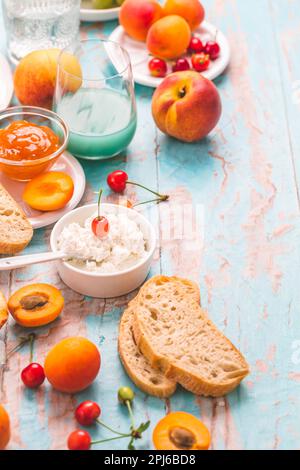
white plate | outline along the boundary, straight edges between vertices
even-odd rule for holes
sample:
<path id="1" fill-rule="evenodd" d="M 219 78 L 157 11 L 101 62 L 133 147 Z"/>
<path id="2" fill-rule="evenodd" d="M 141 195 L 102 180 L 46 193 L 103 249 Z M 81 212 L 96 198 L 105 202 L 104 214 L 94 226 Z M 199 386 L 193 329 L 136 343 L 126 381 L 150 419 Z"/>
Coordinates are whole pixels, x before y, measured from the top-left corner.
<path id="1" fill-rule="evenodd" d="M 151 87 L 156 87 L 164 80 L 161 78 L 152 77 L 148 69 L 148 63 L 150 59 L 149 53 L 146 47 L 145 43 L 136 41 L 132 39 L 127 35 L 122 26 L 118 26 L 110 35 L 110 39 L 121 44 L 128 52 L 131 59 L 133 70 L 134 81 L 139 84 Z M 202 73 L 202 75 L 211 80 L 213 80 L 223 73 L 230 61 L 230 47 L 226 36 L 213 25 L 207 22 L 203 22 L 199 28 L 193 33 L 200 37 L 203 42 L 214 39 L 217 31 L 217 40 L 221 48 L 221 52 L 220 57 L 216 60 L 211 62 L 210 67 L 207 71 Z M 111 54 L 111 60 L 118 71 L 118 58 Z M 169 63 L 169 70 L 171 73 L 171 60 Z"/>
<path id="2" fill-rule="evenodd" d="M 55 222 L 78 205 L 84 193 L 86 182 L 85 175 L 82 167 L 78 161 L 69 153 L 65 152 L 51 168 L 50 171 L 60 171 L 66 173 L 72 177 L 74 184 L 74 193 L 72 198 L 64 208 L 53 212 L 42 212 L 32 209 L 22 200 L 22 196 L 26 183 L 14 181 L 7 177 L 0 171 L 0 181 L 3 185 L 16 201 L 21 206 L 33 227 L 35 229 L 47 226 Z"/>
<path id="3" fill-rule="evenodd" d="M 92 8 L 92 1 L 86 0 L 82 0 L 82 7 L 80 11 L 80 17 L 81 21 L 94 22 L 108 21 L 110 20 L 117 19 L 119 15 L 120 7 L 118 7 L 107 9 L 96 9 Z"/>
<path id="4" fill-rule="evenodd" d="M 13 95 L 14 89 L 13 83 L 12 72 L 8 62 L 6 58 L 0 53 L 0 111 L 6 109 L 9 105 L 11 101 Z"/>

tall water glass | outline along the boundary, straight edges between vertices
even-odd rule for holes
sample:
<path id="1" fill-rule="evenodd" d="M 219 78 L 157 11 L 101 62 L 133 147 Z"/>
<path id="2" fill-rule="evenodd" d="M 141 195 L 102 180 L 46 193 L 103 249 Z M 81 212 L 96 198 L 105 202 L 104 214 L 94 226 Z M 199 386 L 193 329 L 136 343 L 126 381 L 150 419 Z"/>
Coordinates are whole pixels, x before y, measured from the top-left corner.
<path id="1" fill-rule="evenodd" d="M 57 48 L 61 49 L 68 46 L 78 38 L 80 19 L 80 0 L 2 0 L 7 36 L 7 47 L 9 56 L 12 62 L 16 64 L 26 55 L 34 50 L 40 49 Z"/>
<path id="2" fill-rule="evenodd" d="M 118 43 L 104 39 L 87 39 L 62 51 L 58 64 L 57 80 L 54 101 L 54 109 L 59 116 L 64 119 L 70 130 L 69 149 L 72 154 L 78 157 L 93 160 L 108 158 L 116 155 L 128 147 L 135 134 L 137 122 L 133 77 L 129 55 Z M 72 75 L 66 66 L 75 56 L 80 66 L 81 76 Z"/>

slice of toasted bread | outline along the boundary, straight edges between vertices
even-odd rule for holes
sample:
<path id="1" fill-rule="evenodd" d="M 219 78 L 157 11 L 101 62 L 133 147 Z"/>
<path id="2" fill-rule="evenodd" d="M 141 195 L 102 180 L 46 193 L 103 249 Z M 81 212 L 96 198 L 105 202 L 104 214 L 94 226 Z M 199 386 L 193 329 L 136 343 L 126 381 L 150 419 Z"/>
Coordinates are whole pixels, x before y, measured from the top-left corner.
<path id="1" fill-rule="evenodd" d="M 199 395 L 218 397 L 226 394 L 233 390 L 249 372 L 248 364 L 242 355 L 208 318 L 197 302 L 185 293 L 184 289 L 170 278 L 162 276 L 156 276 L 147 282 L 140 291 L 137 304 L 134 311 L 133 332 L 138 347 L 150 363 L 152 367 L 160 369 L 170 379 L 179 383 L 188 390 Z"/>
<path id="2" fill-rule="evenodd" d="M 140 352 L 135 342 L 133 334 L 133 327 L 134 313 L 138 300 L 138 296 L 131 301 L 128 307 L 124 312 L 120 321 L 118 345 L 120 358 L 127 373 L 130 378 L 143 392 L 157 397 L 164 398 L 171 396 L 175 392 L 176 386 L 176 382 L 165 377 L 163 373 L 157 369 L 153 369 L 148 361 Z M 186 295 L 194 298 L 196 302 L 200 303 L 200 293 L 197 285 L 190 281 L 173 278 L 174 282 L 178 282 L 182 287 L 186 293 Z"/>
<path id="3" fill-rule="evenodd" d="M 33 230 L 31 225 L 22 210 L 0 183 L 0 254 L 7 255 L 11 255 L 22 251 L 28 244 L 31 240 L 33 235 Z"/>
<path id="4" fill-rule="evenodd" d="M 6 300 L 2 292 L 0 290 L 0 329 L 4 326 L 8 319 L 8 312 Z"/>

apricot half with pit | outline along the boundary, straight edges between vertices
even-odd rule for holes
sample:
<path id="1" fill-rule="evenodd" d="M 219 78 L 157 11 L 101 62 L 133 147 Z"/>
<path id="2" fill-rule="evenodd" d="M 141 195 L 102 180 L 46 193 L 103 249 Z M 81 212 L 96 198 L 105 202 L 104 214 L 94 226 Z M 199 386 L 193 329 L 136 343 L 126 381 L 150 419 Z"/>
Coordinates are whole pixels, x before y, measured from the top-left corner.
<path id="1" fill-rule="evenodd" d="M 156 450 L 179 450 L 183 451 L 206 450 L 210 447 L 210 433 L 204 424 L 197 417 L 185 412 L 172 412 L 159 421 L 153 432 L 153 442 Z"/>
<path id="2" fill-rule="evenodd" d="M 4 296 L 0 290 L 0 329 L 4 326 L 8 319 L 8 313 L 6 301 Z"/>
<path id="3" fill-rule="evenodd" d="M 60 291 L 55 287 L 48 284 L 31 284 L 20 289 L 11 296 L 8 302 L 8 308 L 10 313 L 18 324 L 24 327 L 37 327 L 49 324 L 59 316 L 64 306 L 64 299 Z"/>

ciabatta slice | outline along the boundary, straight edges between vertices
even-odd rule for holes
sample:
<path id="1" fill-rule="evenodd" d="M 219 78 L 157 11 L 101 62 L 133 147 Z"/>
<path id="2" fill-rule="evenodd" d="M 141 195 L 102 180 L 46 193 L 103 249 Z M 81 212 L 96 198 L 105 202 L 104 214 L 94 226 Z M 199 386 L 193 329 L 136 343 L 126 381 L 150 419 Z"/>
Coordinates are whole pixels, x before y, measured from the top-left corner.
<path id="1" fill-rule="evenodd" d="M 184 289 L 170 278 L 162 276 L 156 276 L 148 281 L 141 289 L 138 298 L 138 304 L 135 308 L 135 318 L 133 322 L 133 333 L 138 347 L 153 367 L 161 370 L 166 377 L 179 383 L 188 390 L 199 395 L 218 397 L 228 393 L 238 386 L 241 381 L 249 372 L 249 366 L 242 355 L 208 318 L 197 302 L 185 293 Z"/>
<path id="2" fill-rule="evenodd" d="M 31 240 L 33 235 L 33 228 L 20 207 L 0 183 L 0 254 L 7 255 L 11 255 L 22 251 L 28 244 Z"/>
<path id="3" fill-rule="evenodd" d="M 134 339 L 133 332 L 134 311 L 138 301 L 138 296 L 131 301 L 128 307 L 124 312 L 121 318 L 119 330 L 119 337 L 118 344 L 120 359 L 128 375 L 137 387 L 147 394 L 162 398 L 170 397 L 175 392 L 176 386 L 176 382 L 167 378 L 162 372 L 156 369 L 152 368 L 149 362 L 140 352 Z M 178 282 L 185 291 L 187 296 L 194 298 L 196 302 L 200 303 L 200 294 L 198 286 L 192 282 L 180 279 L 173 278 L 174 282 Z"/>

